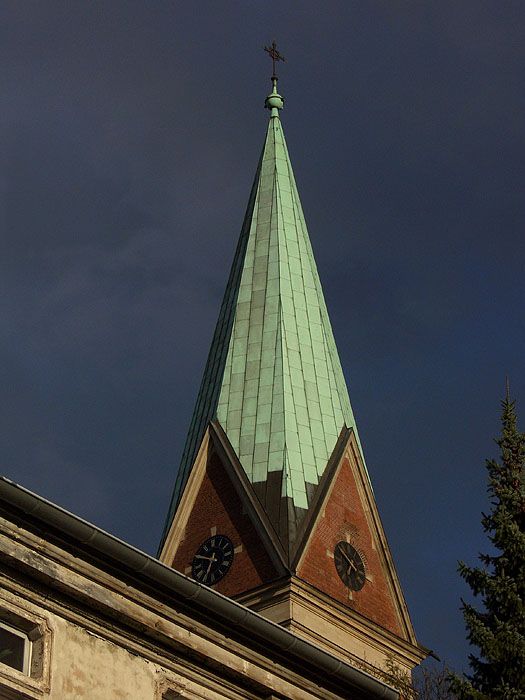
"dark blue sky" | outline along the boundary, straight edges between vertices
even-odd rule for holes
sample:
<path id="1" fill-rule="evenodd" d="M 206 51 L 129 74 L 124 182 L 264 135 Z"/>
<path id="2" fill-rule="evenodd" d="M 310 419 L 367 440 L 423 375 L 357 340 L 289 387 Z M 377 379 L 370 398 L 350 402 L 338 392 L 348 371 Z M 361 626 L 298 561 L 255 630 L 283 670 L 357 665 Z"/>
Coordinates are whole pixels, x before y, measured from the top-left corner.
<path id="1" fill-rule="evenodd" d="M 260 47 L 275 38 L 287 61 L 280 68 L 279 89 L 285 97 L 282 121 L 379 508 L 419 640 L 460 668 L 468 651 L 458 598 L 469 594 L 456 572 L 458 557 L 470 563 L 487 547 L 479 519 L 487 508 L 485 458 L 494 456 L 506 374 L 525 424 L 524 327 L 524 66 L 525 6 L 522 2 L 385 2 L 125 1 L 71 3 L 5 0 L 0 9 L 0 170 L 2 454 L 3 474 L 150 553 L 155 552 L 268 119 L 263 103 L 270 86 L 271 63 Z"/>

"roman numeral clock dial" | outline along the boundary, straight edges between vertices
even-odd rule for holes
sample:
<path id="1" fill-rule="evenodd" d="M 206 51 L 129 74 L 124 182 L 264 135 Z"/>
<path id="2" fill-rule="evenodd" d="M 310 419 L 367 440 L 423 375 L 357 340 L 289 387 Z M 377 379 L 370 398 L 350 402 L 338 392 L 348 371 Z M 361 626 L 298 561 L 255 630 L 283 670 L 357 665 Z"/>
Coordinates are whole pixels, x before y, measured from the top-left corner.
<path id="1" fill-rule="evenodd" d="M 234 548 L 230 539 L 226 535 L 217 534 L 207 539 L 197 550 L 194 556 L 192 566 L 192 577 L 197 581 L 206 585 L 213 585 L 219 582 L 228 572 L 232 564 L 234 553 Z"/>

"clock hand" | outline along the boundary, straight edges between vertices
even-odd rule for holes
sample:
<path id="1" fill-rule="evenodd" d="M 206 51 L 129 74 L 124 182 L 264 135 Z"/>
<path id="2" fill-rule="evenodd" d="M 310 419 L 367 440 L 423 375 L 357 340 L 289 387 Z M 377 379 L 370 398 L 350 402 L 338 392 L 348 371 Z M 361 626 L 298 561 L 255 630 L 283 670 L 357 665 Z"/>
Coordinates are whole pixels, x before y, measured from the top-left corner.
<path id="1" fill-rule="evenodd" d="M 206 574 L 206 578 L 209 574 L 211 569 L 212 564 L 217 560 L 215 556 L 215 553 L 213 553 L 212 557 L 209 558 L 210 560 Z"/>
<path id="2" fill-rule="evenodd" d="M 195 557 L 196 558 L 208 560 L 212 560 L 212 557 L 209 557 L 201 555 L 196 554 Z"/>
<path id="3" fill-rule="evenodd" d="M 340 552 L 347 561 L 349 563 L 351 563 L 351 559 L 349 557 L 344 551 L 342 548 L 338 550 L 340 551 Z"/>

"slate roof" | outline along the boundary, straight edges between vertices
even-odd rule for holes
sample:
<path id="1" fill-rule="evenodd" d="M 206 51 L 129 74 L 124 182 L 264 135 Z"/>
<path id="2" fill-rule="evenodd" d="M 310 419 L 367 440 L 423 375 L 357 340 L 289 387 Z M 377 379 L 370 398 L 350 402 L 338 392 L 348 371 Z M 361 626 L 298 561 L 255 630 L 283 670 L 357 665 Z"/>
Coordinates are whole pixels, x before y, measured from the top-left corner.
<path id="1" fill-rule="evenodd" d="M 284 521 L 290 518 L 297 520 L 306 513 L 343 428 L 353 428 L 359 441 L 347 389 L 333 335 L 277 108 L 282 101 L 275 90 L 266 100 L 271 112 L 267 133 L 233 263 L 180 466 L 164 534 L 164 540 L 208 424 L 214 419 L 219 422 L 267 513 Z M 285 521 L 280 533 L 286 541 L 288 525 Z M 288 504 L 284 509 L 277 505 L 283 498 Z"/>

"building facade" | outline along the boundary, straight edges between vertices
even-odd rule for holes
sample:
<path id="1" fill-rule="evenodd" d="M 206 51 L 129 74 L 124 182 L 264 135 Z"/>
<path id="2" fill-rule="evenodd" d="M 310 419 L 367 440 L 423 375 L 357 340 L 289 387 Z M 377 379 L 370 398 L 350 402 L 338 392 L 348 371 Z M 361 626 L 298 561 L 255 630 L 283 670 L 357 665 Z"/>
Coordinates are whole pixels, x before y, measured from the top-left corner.
<path id="1" fill-rule="evenodd" d="M 8 480 L 0 478 L 0 699 L 5 700 L 80 700 L 172 700 L 176 698 L 222 700 L 374 698 L 397 699 L 397 693 L 379 681 L 236 602 L 178 572 Z"/>

